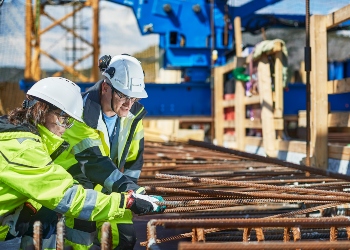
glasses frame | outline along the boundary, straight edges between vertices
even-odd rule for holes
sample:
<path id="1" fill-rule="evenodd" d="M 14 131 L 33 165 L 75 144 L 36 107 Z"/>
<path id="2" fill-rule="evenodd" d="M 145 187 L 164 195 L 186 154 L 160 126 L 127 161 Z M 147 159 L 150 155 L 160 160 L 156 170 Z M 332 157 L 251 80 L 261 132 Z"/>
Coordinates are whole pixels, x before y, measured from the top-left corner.
<path id="1" fill-rule="evenodd" d="M 140 99 L 141 98 L 131 97 L 130 97 L 122 93 L 116 89 L 110 84 L 105 81 L 108 86 L 112 89 L 112 92 L 115 92 L 120 99 L 120 101 L 124 102 L 124 103 L 128 101 L 130 101 L 132 103 L 138 102 Z"/>
<path id="2" fill-rule="evenodd" d="M 53 111 L 51 112 L 57 116 L 55 124 L 66 129 L 68 129 L 72 127 L 74 123 L 73 124 L 74 120 L 75 119 L 73 119 L 69 116 L 64 116 L 67 114 L 63 111 L 62 111 L 59 113 L 55 111 Z M 60 122 L 59 118 L 63 118 L 64 120 L 64 122 Z"/>

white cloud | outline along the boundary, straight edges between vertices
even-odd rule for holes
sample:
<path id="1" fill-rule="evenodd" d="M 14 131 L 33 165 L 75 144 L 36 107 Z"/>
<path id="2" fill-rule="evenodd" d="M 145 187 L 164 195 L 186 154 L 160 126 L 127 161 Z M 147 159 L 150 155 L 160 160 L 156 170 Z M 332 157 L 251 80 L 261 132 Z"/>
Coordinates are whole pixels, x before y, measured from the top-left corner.
<path id="1" fill-rule="evenodd" d="M 155 34 L 152 35 L 142 36 L 137 24 L 136 18 L 133 13 L 132 9 L 121 5 L 110 3 L 105 1 L 101 1 L 100 6 L 100 32 L 101 54 L 109 54 L 114 55 L 122 53 L 126 53 L 131 54 L 142 51 L 152 45 L 158 44 L 159 36 Z"/>

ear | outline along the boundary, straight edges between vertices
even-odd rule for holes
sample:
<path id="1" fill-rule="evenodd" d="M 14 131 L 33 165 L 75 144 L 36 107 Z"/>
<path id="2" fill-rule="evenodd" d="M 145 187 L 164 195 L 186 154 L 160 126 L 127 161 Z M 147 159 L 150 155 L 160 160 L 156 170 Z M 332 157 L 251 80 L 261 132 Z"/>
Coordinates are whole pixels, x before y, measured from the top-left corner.
<path id="1" fill-rule="evenodd" d="M 103 80 L 101 87 L 103 93 L 105 93 L 109 91 L 107 90 L 111 87 L 104 81 Z"/>

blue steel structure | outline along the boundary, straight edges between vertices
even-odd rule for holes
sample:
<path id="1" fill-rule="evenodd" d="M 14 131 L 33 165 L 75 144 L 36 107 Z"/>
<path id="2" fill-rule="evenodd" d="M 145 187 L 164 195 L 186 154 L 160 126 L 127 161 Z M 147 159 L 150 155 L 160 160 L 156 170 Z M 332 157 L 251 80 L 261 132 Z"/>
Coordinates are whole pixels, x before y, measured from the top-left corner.
<path id="1" fill-rule="evenodd" d="M 159 34 L 159 46 L 163 51 L 163 68 L 168 69 L 182 69 L 186 81 L 203 83 L 209 80 L 212 65 L 211 58 L 211 53 L 212 49 L 217 50 L 217 59 L 214 65 L 221 65 L 225 64 L 229 53 L 233 51 L 234 41 L 233 19 L 237 16 L 241 17 L 243 31 L 247 31 L 253 33 L 258 31 L 263 27 L 272 26 L 304 26 L 305 17 L 298 15 L 257 15 L 255 12 L 267 6 L 282 1 L 280 0 L 252 0 L 240 6 L 230 6 L 229 1 L 221 0 L 216 0 L 211 2 L 210 0 L 156 0 L 152 1 L 148 0 L 109 0 L 107 1 L 126 6 L 131 8 L 136 18 L 139 29 L 142 35 L 153 34 Z M 214 39 L 212 39 L 212 33 L 214 33 Z"/>
<path id="2" fill-rule="evenodd" d="M 146 88 L 150 98 L 142 100 L 149 112 L 147 116 L 211 116 L 211 95 L 210 76 L 212 67 L 226 64 L 234 51 L 234 39 L 233 20 L 236 16 L 240 16 L 242 25 L 242 32 L 258 33 L 262 27 L 304 27 L 305 15 L 277 15 L 255 14 L 258 10 L 284 0 L 249 0 L 239 6 L 230 5 L 230 1 L 222 0 L 152 0 L 107 0 L 110 2 L 126 6 L 132 9 L 137 21 L 138 26 L 142 35 L 153 34 L 159 34 L 159 46 L 162 52 L 162 67 L 166 69 L 177 69 L 182 71 L 184 82 L 171 84 L 147 84 Z M 305 99 L 305 88 L 290 85 L 289 91 L 285 96 L 285 106 L 293 106 L 296 99 Z M 25 91 L 33 84 L 22 79 L 20 86 Z M 212 64 L 212 50 L 217 51 L 217 60 Z M 77 83 L 84 89 L 94 83 Z M 292 97 L 290 93 L 298 93 L 299 98 Z M 305 104 L 301 101 L 301 109 L 306 109 Z M 285 114 L 290 114 L 291 110 L 286 109 Z M 331 64 L 330 69 L 335 68 Z M 214 38 L 211 37 L 214 32 Z"/>

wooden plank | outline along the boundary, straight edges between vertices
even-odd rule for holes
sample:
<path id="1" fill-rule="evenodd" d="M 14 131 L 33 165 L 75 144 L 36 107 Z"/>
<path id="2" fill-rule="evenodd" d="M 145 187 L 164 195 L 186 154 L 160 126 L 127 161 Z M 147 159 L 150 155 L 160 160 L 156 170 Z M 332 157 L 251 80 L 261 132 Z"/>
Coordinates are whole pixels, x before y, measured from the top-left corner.
<path id="1" fill-rule="evenodd" d="M 159 116 L 156 117 L 152 116 L 147 116 L 142 120 L 146 121 L 153 120 L 179 120 L 180 123 L 192 122 L 193 123 L 208 123 L 212 122 L 212 117 L 208 116 L 190 116 L 186 117 L 182 116 L 167 116 L 169 117 Z"/>
<path id="2" fill-rule="evenodd" d="M 225 120 L 223 123 L 223 127 L 226 128 L 235 128 L 236 126 L 235 127 L 236 121 L 237 120 Z"/>
<path id="3" fill-rule="evenodd" d="M 221 68 L 220 69 L 223 73 L 224 74 L 229 72 L 233 70 L 236 66 L 236 59 L 235 59 L 231 62 L 229 62 L 229 63 L 219 67 L 217 68 Z"/>
<path id="4" fill-rule="evenodd" d="M 327 29 L 329 29 L 336 26 L 341 23 L 345 21 L 350 20 L 350 5 L 347 5 L 340 9 L 327 15 L 326 18 L 326 25 Z"/>
<path id="5" fill-rule="evenodd" d="M 25 93 L 20 88 L 18 83 L 9 82 L 5 82 L 0 84 L 0 115 L 4 115 L 7 114 L 13 109 L 21 106 L 22 103 L 25 98 Z"/>
<path id="6" fill-rule="evenodd" d="M 261 107 L 262 126 L 263 142 L 264 148 L 267 156 L 272 157 L 277 157 L 277 151 L 275 147 L 276 132 L 275 131 L 274 123 L 272 122 L 274 117 L 273 111 L 272 92 L 270 66 L 268 59 L 266 55 L 262 55 L 258 63 L 258 73 L 259 77 L 258 80 L 259 92 Z"/>
<path id="7" fill-rule="evenodd" d="M 244 100 L 245 105 L 258 104 L 260 104 L 260 99 L 259 95 L 254 95 L 250 97 L 245 97 Z"/>
<path id="8" fill-rule="evenodd" d="M 306 83 L 306 75 L 305 66 L 305 62 L 303 61 L 301 61 L 300 66 L 299 72 L 301 77 L 301 81 L 304 83 Z"/>
<path id="9" fill-rule="evenodd" d="M 239 57 L 241 56 L 242 52 L 243 43 L 242 41 L 241 22 L 241 18 L 238 16 L 237 15 L 234 19 L 234 30 L 235 42 L 236 56 Z"/>
<path id="10" fill-rule="evenodd" d="M 214 126 L 215 140 L 217 145 L 223 146 L 223 137 L 224 131 L 223 124 L 224 118 L 223 101 L 223 97 L 224 89 L 223 91 L 224 80 L 224 76 L 223 71 L 221 67 L 217 67 L 215 68 L 214 69 L 214 103 L 215 101 L 214 110 Z"/>
<path id="11" fill-rule="evenodd" d="M 281 151 L 285 151 L 298 153 L 305 154 L 306 150 L 306 142 L 304 141 L 279 141 L 278 146 L 278 150 Z"/>
<path id="12" fill-rule="evenodd" d="M 348 112 L 333 112 L 328 114 L 327 115 L 327 121 L 328 127 L 350 127 L 350 113 Z M 299 127 L 306 127 L 306 111 L 299 111 L 298 124 Z"/>
<path id="13" fill-rule="evenodd" d="M 245 136 L 246 132 L 245 119 L 245 114 L 246 116 L 245 109 L 244 101 L 245 95 L 245 88 L 243 82 L 236 80 L 235 93 L 235 132 L 237 144 L 237 149 L 243 151 L 245 148 Z M 235 17 L 234 22 L 235 39 L 236 55 L 237 57 L 241 57 L 242 51 L 242 40 L 241 25 L 241 21 L 240 17 Z M 244 60 L 239 60 L 239 65 L 237 60 L 237 66 L 241 66 Z"/>
<path id="14" fill-rule="evenodd" d="M 233 99 L 229 100 L 223 100 L 223 103 L 222 104 L 224 108 L 233 107 L 235 106 L 235 100 Z"/>
<path id="15" fill-rule="evenodd" d="M 328 84 L 331 85 L 332 85 L 332 90 L 331 92 L 329 87 L 328 94 L 335 94 L 346 93 L 350 92 L 350 78 L 345 78 L 345 79 L 329 81 Z"/>
<path id="16" fill-rule="evenodd" d="M 246 128 L 265 129 L 263 127 L 263 119 L 256 119 L 252 120 L 250 119 L 246 119 L 245 121 L 246 125 Z M 283 124 L 283 119 L 273 119 L 273 117 L 271 121 L 274 121 L 271 123 L 273 123 L 276 130 L 283 130 L 284 125 Z M 270 142 L 273 143 L 273 141 Z"/>
<path id="17" fill-rule="evenodd" d="M 328 127 L 350 127 L 350 112 L 333 112 L 329 114 L 328 115 Z"/>
<path id="18" fill-rule="evenodd" d="M 329 94 L 333 94 L 334 92 L 334 81 L 332 80 L 333 81 L 328 81 L 327 84 L 327 93 Z"/>
<path id="19" fill-rule="evenodd" d="M 249 119 L 245 119 L 245 128 L 250 128 L 261 129 L 263 128 L 261 119 L 255 119 L 253 120 Z M 284 126 L 283 119 L 274 119 L 273 122 L 276 130 L 283 130 Z M 224 128 L 236 128 L 236 123 L 239 121 L 231 120 L 225 120 L 223 123 Z"/>
<path id="20" fill-rule="evenodd" d="M 245 148 L 245 144 L 246 124 L 246 107 L 244 103 L 245 97 L 245 90 L 244 83 L 241 81 L 236 80 L 235 95 L 235 118 L 236 122 L 235 125 L 236 126 L 235 131 L 237 142 L 237 149 L 240 150 L 244 150 Z"/>
<path id="21" fill-rule="evenodd" d="M 311 82 L 311 104 L 312 104 L 310 112 L 311 130 L 312 132 L 310 136 L 311 138 L 310 146 L 314 153 L 312 154 L 314 167 L 325 169 L 328 169 L 328 159 L 327 161 L 328 149 L 327 145 L 328 139 L 328 123 L 327 119 L 328 107 L 327 71 L 327 34 L 326 23 L 327 19 L 326 16 L 312 15 L 310 22 L 310 42 L 312 49 L 312 68 L 311 75 L 312 73 Z"/>
<path id="22" fill-rule="evenodd" d="M 282 73 L 283 69 L 282 60 L 283 54 L 281 50 L 276 53 L 275 58 L 275 82 L 274 80 L 275 88 L 275 92 L 274 90 L 275 96 L 275 105 L 274 116 L 277 118 L 282 118 L 283 116 L 283 75 Z M 281 42 L 280 45 L 282 47 Z"/>
<path id="23" fill-rule="evenodd" d="M 350 158 L 350 148 L 349 146 L 345 146 L 329 145 L 328 148 L 328 153 L 329 151 L 328 157 L 331 158 L 342 160 L 349 160 Z"/>
<path id="24" fill-rule="evenodd" d="M 244 98 L 244 103 L 245 105 L 260 104 L 260 99 L 259 95 L 254 95 L 250 97 L 246 96 Z M 223 103 L 223 107 L 225 108 L 230 107 L 234 107 L 235 105 L 235 99 L 230 99 L 232 100 L 224 100 Z"/>
<path id="25" fill-rule="evenodd" d="M 260 137 L 251 136 L 247 136 L 246 139 L 246 145 L 261 147 L 263 147 L 262 142 L 263 144 L 262 138 Z"/>
<path id="26" fill-rule="evenodd" d="M 277 150 L 281 151 L 285 151 L 298 153 L 305 154 L 306 150 L 306 142 L 304 141 L 297 141 L 291 140 L 293 141 L 277 141 L 278 146 Z M 350 158 L 350 147 L 346 146 L 328 145 L 328 153 L 329 151 L 328 157 L 331 158 L 341 160 L 349 160 Z M 254 137 L 248 136 L 246 138 L 246 144 L 252 146 L 262 147 L 262 138 L 258 137 Z"/>

